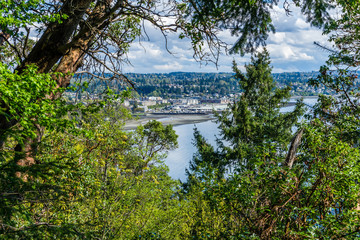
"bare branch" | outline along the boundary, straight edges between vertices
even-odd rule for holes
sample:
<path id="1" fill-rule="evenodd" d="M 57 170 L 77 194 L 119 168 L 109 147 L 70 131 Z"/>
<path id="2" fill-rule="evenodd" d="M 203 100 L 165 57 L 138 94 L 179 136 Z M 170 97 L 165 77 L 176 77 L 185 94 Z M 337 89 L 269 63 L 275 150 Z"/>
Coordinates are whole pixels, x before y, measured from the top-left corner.
<path id="1" fill-rule="evenodd" d="M 297 149 L 301 143 L 301 141 L 304 129 L 299 130 L 297 133 L 294 137 L 291 143 L 287 156 L 285 161 L 285 165 L 291 169 L 293 165 L 296 158 L 296 153 Z"/>

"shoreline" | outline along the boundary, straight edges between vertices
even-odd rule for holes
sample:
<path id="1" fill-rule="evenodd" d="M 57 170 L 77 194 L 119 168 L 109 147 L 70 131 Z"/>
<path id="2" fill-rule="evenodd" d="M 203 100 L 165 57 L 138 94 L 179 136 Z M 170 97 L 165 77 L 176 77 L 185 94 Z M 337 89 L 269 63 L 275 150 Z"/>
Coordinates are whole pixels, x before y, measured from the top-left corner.
<path id="1" fill-rule="evenodd" d="M 148 121 L 152 120 L 156 120 L 162 122 L 165 126 L 167 125 L 171 125 L 176 126 L 188 124 L 194 124 L 209 121 L 215 119 L 214 115 L 210 114 L 178 114 L 174 115 L 162 114 L 164 115 L 156 114 L 148 114 L 145 116 L 143 116 L 136 120 L 130 120 L 125 123 L 124 130 L 132 130 L 134 129 L 141 124 L 143 125 L 147 123 Z"/>
<path id="2" fill-rule="evenodd" d="M 134 130 L 137 126 L 146 124 L 149 120 L 156 120 L 162 122 L 165 126 L 167 125 L 180 126 L 178 125 L 194 124 L 214 120 L 215 116 L 211 113 L 154 113 L 147 113 L 146 115 L 140 116 L 136 119 L 126 121 L 124 128 L 124 130 Z M 293 106 L 297 103 L 291 100 L 285 107 L 289 107 Z M 317 98 L 317 96 L 309 96 L 306 98 Z M 302 97 L 293 97 L 293 99 L 299 99 Z"/>

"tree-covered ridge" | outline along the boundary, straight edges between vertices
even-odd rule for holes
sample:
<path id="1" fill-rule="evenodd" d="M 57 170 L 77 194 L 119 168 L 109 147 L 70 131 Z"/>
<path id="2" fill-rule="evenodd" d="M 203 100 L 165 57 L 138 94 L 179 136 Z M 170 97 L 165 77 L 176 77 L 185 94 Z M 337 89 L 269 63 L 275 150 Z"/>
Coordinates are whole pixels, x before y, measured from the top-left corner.
<path id="1" fill-rule="evenodd" d="M 132 80 L 135 83 L 136 89 L 140 95 L 148 96 L 149 95 L 157 95 L 163 97 L 169 97 L 179 95 L 189 95 L 193 94 L 194 96 L 199 95 L 218 94 L 223 96 L 236 93 L 238 90 L 238 83 L 233 77 L 233 73 L 197 73 L 173 72 L 175 73 L 163 74 L 146 74 L 142 75 L 134 74 L 127 74 L 128 78 Z"/>
<path id="2" fill-rule="evenodd" d="M 212 96 L 216 94 L 220 97 L 227 96 L 238 93 L 241 89 L 233 73 L 207 73 L 185 72 L 174 72 L 170 73 L 152 73 L 144 74 L 130 73 L 124 74 L 133 84 L 137 93 L 142 97 L 153 96 L 159 96 L 165 98 L 194 97 L 201 97 Z M 271 74 L 275 81 L 278 87 L 282 87 L 291 86 L 292 89 L 291 94 L 294 96 L 302 96 L 317 95 L 321 93 L 326 94 L 335 94 L 330 89 L 322 86 L 314 87 L 308 84 L 309 79 L 316 78 L 319 73 L 314 71 L 312 72 L 295 72 L 273 73 Z M 89 85 L 88 93 L 98 93 L 103 91 L 108 87 L 115 89 L 122 90 L 126 88 L 122 82 L 114 82 L 110 83 L 96 80 L 92 80 Z M 75 76 L 74 83 L 77 78 Z"/>

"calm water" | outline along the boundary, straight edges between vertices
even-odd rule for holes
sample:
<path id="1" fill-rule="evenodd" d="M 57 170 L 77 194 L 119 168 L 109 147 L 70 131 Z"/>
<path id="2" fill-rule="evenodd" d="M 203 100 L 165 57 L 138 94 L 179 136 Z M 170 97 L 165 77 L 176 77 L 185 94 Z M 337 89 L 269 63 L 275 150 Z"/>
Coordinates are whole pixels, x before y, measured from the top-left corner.
<path id="1" fill-rule="evenodd" d="M 179 148 L 170 152 L 169 152 L 168 156 L 165 161 L 165 162 L 169 167 L 170 170 L 169 175 L 175 179 L 185 180 L 185 170 L 188 166 L 189 161 L 192 159 L 193 155 L 197 150 L 193 144 L 194 141 L 193 132 L 195 125 L 201 133 L 210 143 L 214 145 L 216 137 L 214 137 L 220 133 L 217 127 L 217 124 L 211 121 L 207 121 L 201 123 L 184 125 L 173 127 L 179 137 L 178 138 Z"/>
<path id="2" fill-rule="evenodd" d="M 219 136 L 219 131 L 215 122 L 211 121 L 207 121 L 201 123 L 184 125 L 173 127 L 179 137 L 178 138 L 179 148 L 168 153 L 168 155 L 165 161 L 169 168 L 170 169 L 169 174 L 172 178 L 177 179 L 184 181 L 186 180 L 185 171 L 196 150 L 193 144 L 194 140 L 193 134 L 193 130 L 195 126 L 199 129 L 200 133 L 207 139 L 209 143 L 213 144 L 215 147 L 216 136 Z M 313 106 L 316 102 L 317 98 L 307 98 L 303 100 L 307 104 Z M 295 107 L 286 107 L 281 109 L 281 112 L 286 112 L 291 111 Z"/>

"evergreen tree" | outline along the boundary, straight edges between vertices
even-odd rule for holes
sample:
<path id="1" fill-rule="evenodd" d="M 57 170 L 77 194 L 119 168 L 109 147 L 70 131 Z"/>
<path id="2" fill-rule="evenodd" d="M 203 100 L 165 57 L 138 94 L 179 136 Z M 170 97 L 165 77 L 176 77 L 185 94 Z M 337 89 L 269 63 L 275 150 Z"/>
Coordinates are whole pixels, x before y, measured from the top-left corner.
<path id="1" fill-rule="evenodd" d="M 226 169 L 232 168 L 236 170 L 247 169 L 254 169 L 253 163 L 255 157 L 257 160 L 259 152 L 264 160 L 272 159 L 276 156 L 279 158 L 285 155 L 293 134 L 292 132 L 299 118 L 304 112 L 303 104 L 299 101 L 294 111 L 283 113 L 280 112 L 280 108 L 286 106 L 290 96 L 290 86 L 282 89 L 277 88 L 275 83 L 271 75 L 271 71 L 269 53 L 265 50 L 251 58 L 251 64 L 246 65 L 246 74 L 241 73 L 234 61 L 233 67 L 235 74 L 235 78 L 239 80 L 240 87 L 242 94 L 238 101 L 230 105 L 228 110 L 217 116 L 217 120 L 220 129 L 221 137 L 218 141 L 218 150 L 208 147 L 204 152 L 205 141 L 196 130 L 195 133 L 196 145 L 198 149 L 198 154 L 193 160 L 190 165 L 190 171 L 196 172 L 198 165 L 205 164 L 217 169 L 218 174 L 223 175 Z M 209 157 L 210 151 L 213 157 Z"/>
<path id="2" fill-rule="evenodd" d="M 286 178 L 280 181 L 279 177 L 282 173 L 288 146 L 291 141 L 294 128 L 298 122 L 299 118 L 304 112 L 302 101 L 298 103 L 293 111 L 285 113 L 280 113 L 280 108 L 285 106 L 290 96 L 290 87 L 278 89 L 271 75 L 269 53 L 265 50 L 258 53 L 251 59 L 251 63 L 245 66 L 246 74 L 242 74 L 234 62 L 235 77 L 239 80 L 240 87 L 243 92 L 239 100 L 229 106 L 229 110 L 217 116 L 221 137 L 218 141 L 218 148 L 214 149 L 195 129 L 195 142 L 198 152 L 194 157 L 187 172 L 189 181 L 185 184 L 185 190 L 195 201 L 208 208 L 198 208 L 197 214 L 203 216 L 205 210 L 214 217 L 210 219 L 197 218 L 193 226 L 193 234 L 199 237 L 207 236 L 211 238 L 247 238 L 254 234 L 259 237 L 265 238 L 271 235 L 268 231 L 273 220 L 271 210 L 272 206 L 281 205 L 286 198 L 277 186 L 286 183 Z M 213 229 L 209 229 L 208 225 L 217 225 Z M 219 218 L 223 219 L 221 223 L 216 222 Z"/>
<path id="3" fill-rule="evenodd" d="M 239 80 L 240 88 L 243 91 L 239 101 L 231 105 L 229 110 L 218 116 L 218 122 L 220 125 L 221 135 L 223 140 L 229 143 L 229 148 L 223 144 L 219 145 L 223 153 L 226 153 L 227 159 L 226 164 L 231 164 L 239 167 L 251 165 L 250 161 L 256 150 L 260 148 L 268 153 L 263 152 L 264 156 L 268 154 L 284 155 L 292 136 L 292 130 L 297 122 L 299 117 L 303 114 L 303 106 L 300 101 L 293 112 L 281 113 L 280 108 L 286 106 L 290 96 L 290 86 L 281 89 L 276 88 L 276 84 L 271 75 L 270 59 L 267 50 L 264 50 L 251 59 L 251 64 L 246 65 L 246 76 L 239 70 L 235 62 L 233 68 L 235 74 L 235 78 Z M 270 149 L 275 150 L 271 152 Z"/>

